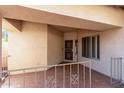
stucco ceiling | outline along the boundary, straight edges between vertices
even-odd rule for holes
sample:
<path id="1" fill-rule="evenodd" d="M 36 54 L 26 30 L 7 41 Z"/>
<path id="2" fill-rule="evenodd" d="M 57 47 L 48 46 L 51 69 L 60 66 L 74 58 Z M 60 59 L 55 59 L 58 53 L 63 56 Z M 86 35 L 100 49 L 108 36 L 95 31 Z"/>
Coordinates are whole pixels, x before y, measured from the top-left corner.
<path id="1" fill-rule="evenodd" d="M 78 18 L 64 15 L 53 13 L 46 11 L 39 10 L 25 7 L 21 6 L 11 5 L 13 6 L 9 5 L 1 5 L 0 8 L 0 12 L 4 18 L 8 18 L 13 19 L 21 20 L 33 22 L 42 23 L 46 24 L 55 25 L 61 26 L 74 28 L 79 29 L 86 29 L 91 30 L 102 31 L 111 29 L 119 27 L 119 26 L 103 23 L 100 22 L 96 22 L 91 20 L 87 20 L 82 18 Z"/>
<path id="2" fill-rule="evenodd" d="M 66 32 L 73 32 L 82 30 L 87 31 L 97 31 L 95 30 L 83 29 L 76 28 L 63 26 L 53 25 L 49 25 L 49 27 L 51 27 L 59 31 Z"/>
<path id="3" fill-rule="evenodd" d="M 57 30 L 64 32 L 74 32 L 78 30 L 78 29 L 70 27 L 61 26 L 53 25 L 48 25 L 51 27 Z"/>

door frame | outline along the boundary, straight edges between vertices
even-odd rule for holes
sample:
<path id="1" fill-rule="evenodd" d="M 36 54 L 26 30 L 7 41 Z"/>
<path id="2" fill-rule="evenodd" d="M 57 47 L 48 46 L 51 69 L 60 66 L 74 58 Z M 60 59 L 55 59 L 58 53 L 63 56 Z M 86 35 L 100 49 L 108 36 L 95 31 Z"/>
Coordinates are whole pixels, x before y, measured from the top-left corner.
<path id="1" fill-rule="evenodd" d="M 76 51 L 76 48 L 75 43 L 77 42 L 75 42 L 77 39 L 76 40 L 72 39 L 65 39 L 64 42 L 64 54 L 63 52 L 64 56 L 63 54 L 64 60 L 66 62 L 77 62 L 77 58 L 78 54 L 76 56 L 76 52 L 79 50 Z M 73 60 L 66 60 L 65 57 L 65 41 L 67 40 L 72 40 L 73 42 L 73 46 L 72 50 L 73 54 Z M 77 45 L 77 47 L 78 47 L 78 46 Z"/>

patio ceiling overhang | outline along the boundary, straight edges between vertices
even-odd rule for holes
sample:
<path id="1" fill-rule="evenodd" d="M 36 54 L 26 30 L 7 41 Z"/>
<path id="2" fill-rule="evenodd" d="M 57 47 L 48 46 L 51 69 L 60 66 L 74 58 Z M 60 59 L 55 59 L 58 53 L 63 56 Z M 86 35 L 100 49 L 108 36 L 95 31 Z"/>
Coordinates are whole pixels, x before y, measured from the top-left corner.
<path id="1" fill-rule="evenodd" d="M 0 12 L 3 17 L 6 18 L 14 19 L 19 20 L 34 22 L 47 24 L 60 26 L 71 27 L 79 29 L 83 29 L 92 30 L 99 31 L 103 31 L 115 28 L 119 28 L 121 26 L 115 25 L 104 23 L 94 21 L 81 18 L 78 18 L 70 16 L 59 14 L 54 13 L 46 11 L 35 9 L 25 7 L 21 6 L 14 5 L 10 6 L 12 5 L 1 5 L 0 8 Z"/>

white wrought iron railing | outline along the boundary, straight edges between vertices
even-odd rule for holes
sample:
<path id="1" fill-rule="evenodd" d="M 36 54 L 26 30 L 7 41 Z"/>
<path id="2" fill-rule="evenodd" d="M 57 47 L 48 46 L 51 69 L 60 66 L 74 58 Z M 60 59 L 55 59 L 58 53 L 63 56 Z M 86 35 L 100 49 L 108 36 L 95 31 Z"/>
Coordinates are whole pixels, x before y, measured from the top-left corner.
<path id="1" fill-rule="evenodd" d="M 24 87 L 31 88 L 29 87 L 36 88 L 86 88 L 84 87 L 90 88 L 92 87 L 91 76 L 91 61 L 85 61 L 87 62 L 82 62 L 68 63 L 55 65 L 45 66 L 41 66 L 29 68 L 20 69 L 5 71 L 1 72 L 3 73 L 7 73 L 8 76 L 5 79 L 1 85 L 1 87 L 5 87 L 9 88 L 14 87 L 19 87 L 26 88 Z"/>
<path id="2" fill-rule="evenodd" d="M 7 64 L 8 60 L 8 56 L 4 56 L 3 58 L 2 56 L 2 65 L 1 63 L 2 67 L 1 65 L 2 69 L 1 67 L 2 71 L 2 72 L 7 71 L 8 67 L 8 62 Z M 1 79 L 5 78 L 7 74 L 8 73 L 2 73 L 1 75 Z"/>
<path id="3" fill-rule="evenodd" d="M 111 63 L 110 67 L 111 65 L 110 70 L 111 74 L 110 81 L 111 85 L 117 85 L 122 83 L 122 57 L 111 57 Z"/>

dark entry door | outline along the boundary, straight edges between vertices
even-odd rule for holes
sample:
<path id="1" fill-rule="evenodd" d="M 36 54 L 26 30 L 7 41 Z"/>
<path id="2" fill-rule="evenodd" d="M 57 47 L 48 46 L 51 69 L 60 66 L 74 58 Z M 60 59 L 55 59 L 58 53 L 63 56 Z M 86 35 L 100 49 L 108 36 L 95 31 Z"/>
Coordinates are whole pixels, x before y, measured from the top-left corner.
<path id="1" fill-rule="evenodd" d="M 65 60 L 73 60 L 73 40 L 65 40 Z"/>

